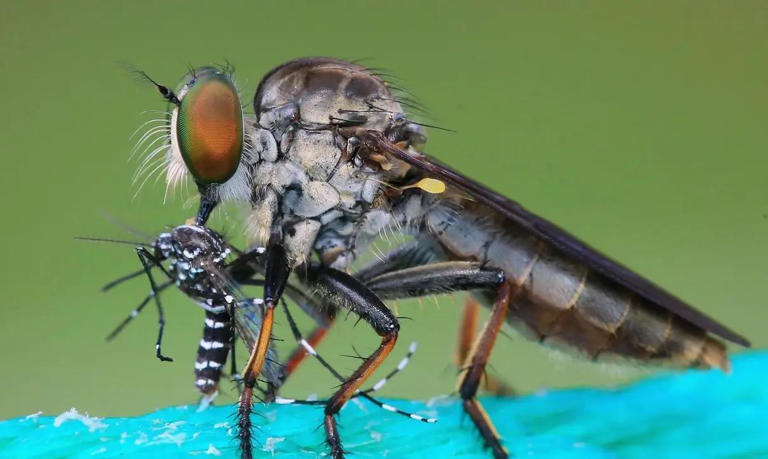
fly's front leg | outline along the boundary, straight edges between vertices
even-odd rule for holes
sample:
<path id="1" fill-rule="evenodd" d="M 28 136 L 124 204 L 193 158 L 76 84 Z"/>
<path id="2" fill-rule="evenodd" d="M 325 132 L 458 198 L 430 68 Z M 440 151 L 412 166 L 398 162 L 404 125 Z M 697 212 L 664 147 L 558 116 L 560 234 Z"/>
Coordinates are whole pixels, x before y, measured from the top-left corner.
<path id="1" fill-rule="evenodd" d="M 332 458 L 342 458 L 344 453 L 334 416 L 387 357 L 396 343 L 399 329 L 399 323 L 393 314 L 373 292 L 350 275 L 330 268 L 314 268 L 309 271 L 309 280 L 330 303 L 351 311 L 370 324 L 376 333 L 382 337 L 381 344 L 341 386 L 337 392 L 329 399 L 325 409 L 324 425 L 327 443 L 331 450 Z"/>
<path id="2" fill-rule="evenodd" d="M 282 294 L 291 271 L 285 250 L 280 244 L 273 244 L 268 248 L 265 269 L 264 292 L 264 304 L 265 308 L 259 335 L 243 372 L 244 378 L 244 386 L 238 405 L 238 432 L 242 457 L 247 458 L 252 457 L 252 425 L 250 421 L 251 407 L 254 386 L 263 366 L 269 347 L 274 319 L 274 309 Z"/>
<path id="3" fill-rule="evenodd" d="M 290 284 L 286 284 L 284 295 L 295 303 L 317 324 L 308 337 L 307 341 L 313 348 L 317 347 L 328 334 L 335 319 L 336 309 L 333 305 L 324 305 L 317 302 L 315 298 L 306 294 L 300 289 Z M 306 348 L 302 346 L 298 346 L 283 363 L 280 368 L 281 373 L 278 379 L 271 385 L 270 392 L 266 394 L 266 401 L 274 401 L 279 389 L 304 361 L 309 354 Z M 264 286 L 264 281 L 259 279 L 245 279 L 240 282 L 244 285 Z"/>
<path id="4" fill-rule="evenodd" d="M 281 382 L 283 382 L 294 373 L 301 363 L 306 359 L 309 354 L 306 348 L 300 346 L 295 349 L 285 361 L 282 367 Z M 327 336 L 330 329 L 330 325 L 316 325 L 314 329 L 310 333 L 306 341 L 312 348 L 316 348 L 320 343 Z"/>

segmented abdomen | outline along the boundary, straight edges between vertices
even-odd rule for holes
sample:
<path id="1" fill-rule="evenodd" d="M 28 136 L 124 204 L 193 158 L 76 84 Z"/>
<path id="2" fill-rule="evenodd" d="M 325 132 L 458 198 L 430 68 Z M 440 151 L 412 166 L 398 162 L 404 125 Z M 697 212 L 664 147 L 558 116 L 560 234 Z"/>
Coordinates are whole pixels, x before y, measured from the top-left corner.
<path id="1" fill-rule="evenodd" d="M 505 220 L 499 218 L 480 205 L 468 204 L 459 212 L 438 208 L 428 214 L 427 223 L 449 258 L 483 261 L 503 269 L 508 279 L 519 286 L 510 304 L 508 322 L 528 337 L 546 344 L 578 351 L 595 360 L 606 360 L 626 358 L 660 364 L 687 367 L 719 367 L 727 370 L 729 366 L 723 343 L 708 336 L 707 332 L 673 313 L 633 293 L 574 260 L 568 259 L 554 249 Z M 486 303 L 492 301 L 493 295 L 486 294 Z"/>
<path id="2" fill-rule="evenodd" d="M 217 390 L 219 380 L 231 346 L 233 337 L 233 331 L 230 316 L 227 312 L 214 312 L 206 311 L 204 322 L 203 337 L 199 343 L 195 365 L 195 385 L 203 394 L 210 394 Z"/>

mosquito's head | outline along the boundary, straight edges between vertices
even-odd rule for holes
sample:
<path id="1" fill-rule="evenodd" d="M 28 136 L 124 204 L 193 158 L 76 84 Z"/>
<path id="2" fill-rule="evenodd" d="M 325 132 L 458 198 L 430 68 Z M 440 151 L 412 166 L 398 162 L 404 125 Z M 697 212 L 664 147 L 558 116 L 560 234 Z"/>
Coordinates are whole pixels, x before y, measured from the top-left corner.
<path id="1" fill-rule="evenodd" d="M 193 225 L 182 225 L 176 227 L 170 232 L 161 234 L 154 243 L 155 255 L 161 259 L 170 259 L 178 264 L 182 264 L 188 268 L 202 268 L 208 265 L 217 265 L 222 264 L 230 253 L 229 247 L 218 233 L 206 227 Z"/>
<path id="2" fill-rule="evenodd" d="M 173 249 L 173 241 L 171 233 L 166 232 L 160 234 L 153 244 L 154 254 L 156 258 L 161 261 L 166 260 L 171 257 Z"/>

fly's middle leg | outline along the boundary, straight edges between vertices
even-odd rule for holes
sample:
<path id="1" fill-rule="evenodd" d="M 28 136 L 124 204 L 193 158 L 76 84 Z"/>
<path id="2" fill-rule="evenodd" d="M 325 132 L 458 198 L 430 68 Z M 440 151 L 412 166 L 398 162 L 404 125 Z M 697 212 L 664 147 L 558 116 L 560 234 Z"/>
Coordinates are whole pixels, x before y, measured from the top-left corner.
<path id="1" fill-rule="evenodd" d="M 380 345 L 341 386 L 338 390 L 328 401 L 325 408 L 324 424 L 327 443 L 334 458 L 344 457 L 344 452 L 336 423 L 335 416 L 349 399 L 357 392 L 360 387 L 381 364 L 395 346 L 399 330 L 399 324 L 396 318 L 383 302 L 370 289 L 348 274 L 329 268 L 320 268 L 309 272 L 310 282 L 319 289 L 319 293 L 326 297 L 338 307 L 348 309 L 370 324 L 373 329 L 381 338 Z"/>
<path id="2" fill-rule="evenodd" d="M 245 378 L 243 391 L 241 393 L 238 406 L 238 433 L 240 441 L 241 454 L 242 458 L 252 458 L 251 430 L 252 430 L 251 418 L 253 390 L 266 358 L 272 334 L 275 306 L 281 298 L 291 272 L 284 247 L 273 243 L 268 249 L 266 257 L 264 287 L 264 310 L 259 335 L 252 349 L 247 363 L 243 372 Z"/>
<path id="3" fill-rule="evenodd" d="M 384 298 L 400 298 L 447 292 L 453 290 L 481 290 L 496 289 L 497 295 L 489 320 L 467 354 L 464 366 L 458 380 L 458 390 L 463 401 L 464 408 L 497 458 L 506 458 L 509 454 L 502 444 L 499 435 L 482 407 L 475 397 L 496 338 L 506 318 L 510 300 L 517 287 L 505 279 L 503 271 L 483 266 L 479 263 L 454 261 L 428 264 L 386 273 L 373 278 L 366 283 L 373 291 Z M 469 310 L 470 321 L 475 320 L 475 312 Z M 464 335 L 464 339 L 472 339 Z"/>

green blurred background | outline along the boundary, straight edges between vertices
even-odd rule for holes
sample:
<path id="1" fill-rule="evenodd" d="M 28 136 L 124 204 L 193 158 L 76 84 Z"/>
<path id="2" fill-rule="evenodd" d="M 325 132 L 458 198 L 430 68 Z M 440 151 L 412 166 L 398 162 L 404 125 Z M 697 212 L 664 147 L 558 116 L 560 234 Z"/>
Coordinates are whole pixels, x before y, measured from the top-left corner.
<path id="1" fill-rule="evenodd" d="M 97 289 L 105 282 L 139 267 L 131 247 L 73 241 L 79 235 L 132 238 L 103 216 L 104 211 L 135 228 L 155 235 L 167 224 L 178 224 L 194 212 L 178 200 L 162 205 L 163 185 L 148 185 L 135 201 L 131 178 L 138 164 L 128 161 L 132 132 L 150 116 L 141 111 L 165 108 L 155 90 L 132 79 L 122 64 L 130 63 L 173 86 L 188 66 L 231 61 L 248 100 L 262 75 L 272 67 L 291 58 L 312 54 L 365 59 L 368 65 L 389 69 L 428 107 L 432 122 L 458 130 L 455 134 L 432 131 L 428 151 L 521 202 L 751 338 L 756 348 L 768 345 L 768 128 L 768 5 L 764 2 L 389 2 L 28 2 L 3 0 L 0 4 L 0 193 L 3 210 L 0 321 L 0 419 L 42 410 L 52 415 L 74 406 L 95 415 L 129 415 L 168 405 L 196 402 L 192 364 L 202 327 L 202 311 L 175 291 L 165 296 L 168 323 L 164 350 L 177 361 L 163 364 L 154 358 L 155 312 L 150 307 L 114 343 L 104 343 L 104 337 L 148 292 L 143 278 L 102 295 Z M 387 396 L 426 397 L 453 391 L 455 370 L 451 363 L 462 295 L 452 299 L 400 304 L 400 313 L 414 318 L 403 322 L 400 343 L 387 367 L 393 366 L 412 339 L 421 345 L 408 370 L 387 387 Z M 490 370 L 521 390 L 590 384 L 613 385 L 639 377 L 646 371 L 579 363 L 512 336 L 499 341 Z M 358 362 L 341 356 L 355 348 L 367 354 L 379 341 L 366 327 L 341 322 L 321 350 L 347 372 Z M 285 387 L 287 395 L 327 394 L 335 383 L 310 362 Z M 225 383 L 227 401 L 234 390 Z"/>

